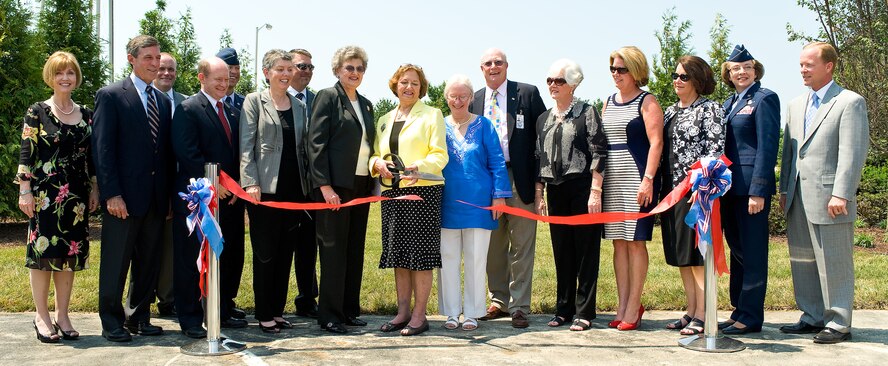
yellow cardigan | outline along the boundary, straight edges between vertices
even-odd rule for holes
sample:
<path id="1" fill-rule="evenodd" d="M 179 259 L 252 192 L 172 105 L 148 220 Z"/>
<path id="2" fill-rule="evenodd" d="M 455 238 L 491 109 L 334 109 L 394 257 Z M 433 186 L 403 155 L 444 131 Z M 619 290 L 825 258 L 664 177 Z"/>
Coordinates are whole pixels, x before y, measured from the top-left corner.
<path id="1" fill-rule="evenodd" d="M 442 112 L 438 109 L 426 105 L 421 101 L 417 101 L 412 108 L 398 136 L 398 153 L 406 167 L 415 164 L 419 172 L 442 175 L 442 171 L 449 159 L 446 142 L 446 129 Z M 374 177 L 379 175 L 374 169 L 375 161 L 390 152 L 390 140 L 391 130 L 397 111 L 396 107 L 377 121 L 374 153 L 369 160 L 369 167 Z M 426 186 L 443 184 L 443 181 L 434 181 L 418 180 L 415 186 Z M 390 184 L 392 180 L 382 177 L 383 183 Z M 389 187 L 382 187 L 384 191 Z"/>

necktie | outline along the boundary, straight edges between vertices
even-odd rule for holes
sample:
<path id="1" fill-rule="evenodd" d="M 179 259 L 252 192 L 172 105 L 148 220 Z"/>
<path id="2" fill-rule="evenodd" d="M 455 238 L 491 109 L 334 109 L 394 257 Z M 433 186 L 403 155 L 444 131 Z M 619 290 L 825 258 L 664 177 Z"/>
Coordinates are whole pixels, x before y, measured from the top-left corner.
<path id="1" fill-rule="evenodd" d="M 492 121 L 494 125 L 501 134 L 508 131 L 503 131 L 501 124 L 500 113 L 500 109 L 497 98 L 498 92 L 494 89 L 491 94 L 490 102 L 489 104 L 490 106 L 487 117 Z"/>
<path id="2" fill-rule="evenodd" d="M 226 96 L 224 99 L 225 104 L 230 108 L 232 107 L 233 97 L 231 96 Z"/>
<path id="3" fill-rule="evenodd" d="M 303 102 L 305 101 L 304 97 L 306 96 L 303 93 L 299 92 L 296 94 L 296 98 Z"/>
<path id="4" fill-rule="evenodd" d="M 230 128 L 226 118 L 225 117 L 224 108 L 223 104 L 219 101 L 217 101 L 216 106 L 218 118 L 219 118 L 228 140 L 230 146 L 232 142 L 232 136 Z"/>
<path id="5" fill-rule="evenodd" d="M 156 98 L 153 92 L 152 86 L 148 85 L 145 90 L 147 97 L 147 115 L 149 123 L 149 126 L 152 137 L 152 141 L 155 147 L 157 146 L 159 132 L 159 112 Z"/>
<path id="6" fill-rule="evenodd" d="M 816 93 L 813 93 L 811 105 L 807 109 L 805 116 L 805 120 L 804 131 L 806 136 L 810 132 L 810 128 L 816 114 L 820 106 L 820 99 Z"/>

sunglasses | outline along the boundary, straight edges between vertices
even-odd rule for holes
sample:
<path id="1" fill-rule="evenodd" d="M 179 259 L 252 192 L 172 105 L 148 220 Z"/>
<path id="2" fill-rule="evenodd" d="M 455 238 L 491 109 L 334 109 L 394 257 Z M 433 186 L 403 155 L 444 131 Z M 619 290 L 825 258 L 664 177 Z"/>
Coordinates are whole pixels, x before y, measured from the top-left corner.
<path id="1" fill-rule="evenodd" d="M 681 81 L 686 82 L 690 80 L 690 76 L 687 74 L 680 74 L 673 72 L 671 75 L 673 80 L 675 80 L 680 79 Z"/>
<path id="2" fill-rule="evenodd" d="M 625 67 L 618 67 L 610 66 L 610 68 L 609 68 L 611 73 L 617 72 L 619 74 L 623 75 L 629 73 L 629 69 Z"/>
<path id="3" fill-rule="evenodd" d="M 505 63 L 505 61 L 501 60 L 496 60 L 492 61 L 487 61 L 482 64 L 482 65 L 486 67 L 490 67 L 494 65 L 498 67 L 503 66 Z"/>
<path id="4" fill-rule="evenodd" d="M 566 84 L 568 82 L 563 78 L 547 78 L 546 81 L 547 85 L 551 85 L 554 84 L 557 86 L 562 86 Z"/>
<path id="5" fill-rule="evenodd" d="M 302 71 L 307 71 L 305 70 L 312 71 L 313 71 L 315 67 L 313 64 L 310 64 L 300 63 L 295 65 L 296 68 Z"/>
<path id="6" fill-rule="evenodd" d="M 362 74 L 363 74 L 366 70 L 364 66 L 360 65 L 356 67 L 352 65 L 347 65 L 343 67 L 343 69 L 350 73 L 356 72 Z"/>

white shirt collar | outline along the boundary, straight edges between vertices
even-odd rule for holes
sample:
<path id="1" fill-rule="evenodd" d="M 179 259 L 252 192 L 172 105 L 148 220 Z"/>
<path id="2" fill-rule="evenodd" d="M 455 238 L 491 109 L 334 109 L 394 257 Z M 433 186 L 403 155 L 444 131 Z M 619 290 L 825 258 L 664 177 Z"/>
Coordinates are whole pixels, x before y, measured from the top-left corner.
<path id="1" fill-rule="evenodd" d="M 307 97 L 307 94 L 305 89 L 304 89 L 300 91 L 295 90 L 292 86 L 289 86 L 287 92 L 295 97 L 298 93 L 302 93 L 304 97 Z"/>
<path id="2" fill-rule="evenodd" d="M 835 81 L 831 79 L 829 82 L 818 90 L 814 91 L 815 90 L 811 89 L 813 94 L 816 94 L 821 102 L 824 100 L 825 94 L 826 94 L 828 90 L 834 82 Z"/>
<path id="3" fill-rule="evenodd" d="M 208 99 L 210 103 L 214 108 L 215 109 L 217 104 L 220 100 L 215 99 L 207 93 L 202 89 L 199 91 Z"/>
<path id="4" fill-rule="evenodd" d="M 508 78 L 501 83 L 501 84 L 496 90 L 499 96 L 500 95 L 504 97 L 502 98 L 505 98 L 507 91 Z M 489 100 L 490 96 L 492 93 L 494 89 L 490 88 L 489 86 L 485 86 L 485 100 Z"/>
<path id="5" fill-rule="evenodd" d="M 149 84 L 144 81 L 135 75 L 134 71 L 133 73 L 130 74 L 130 77 L 135 86 L 140 92 L 141 93 L 145 93 L 145 91 L 148 85 L 151 85 L 153 88 L 153 81 Z"/>

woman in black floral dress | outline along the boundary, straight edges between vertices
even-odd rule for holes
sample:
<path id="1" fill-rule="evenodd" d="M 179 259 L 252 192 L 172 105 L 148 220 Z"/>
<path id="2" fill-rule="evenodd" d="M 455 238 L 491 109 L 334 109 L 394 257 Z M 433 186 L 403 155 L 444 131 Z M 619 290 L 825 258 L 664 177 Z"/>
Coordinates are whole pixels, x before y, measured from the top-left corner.
<path id="1" fill-rule="evenodd" d="M 24 119 L 20 160 L 16 180 L 20 187 L 19 207 L 29 218 L 26 267 L 30 268 L 30 283 L 37 313 L 34 324 L 38 340 L 45 343 L 56 343 L 61 338 L 72 341 L 80 335 L 74 329 L 67 314 L 73 284 L 74 272 L 88 268 L 87 261 L 89 255 L 88 232 L 88 211 L 93 212 L 98 206 L 98 193 L 90 157 L 91 111 L 72 102 L 71 93 L 83 80 L 77 59 L 70 53 L 59 51 L 49 57 L 43 69 L 43 81 L 53 89 L 53 95 L 46 101 L 32 104 Z M 50 279 L 55 283 L 57 322 L 52 321 L 47 307 Z"/>
<path id="2" fill-rule="evenodd" d="M 676 70 L 672 74 L 674 89 L 680 100 L 665 110 L 664 144 L 661 165 L 663 198 L 685 179 L 691 166 L 703 157 L 720 157 L 724 151 L 726 132 L 721 105 L 704 97 L 714 92 L 715 82 L 711 67 L 702 59 L 696 56 L 683 56 L 677 60 Z M 686 314 L 680 319 L 668 324 L 665 328 L 679 330 L 684 335 L 701 334 L 704 327 L 704 261 L 696 245 L 695 231 L 683 222 L 691 207 L 688 194 L 669 210 L 661 214 L 663 244 L 666 263 L 679 268 L 688 304 Z"/>

